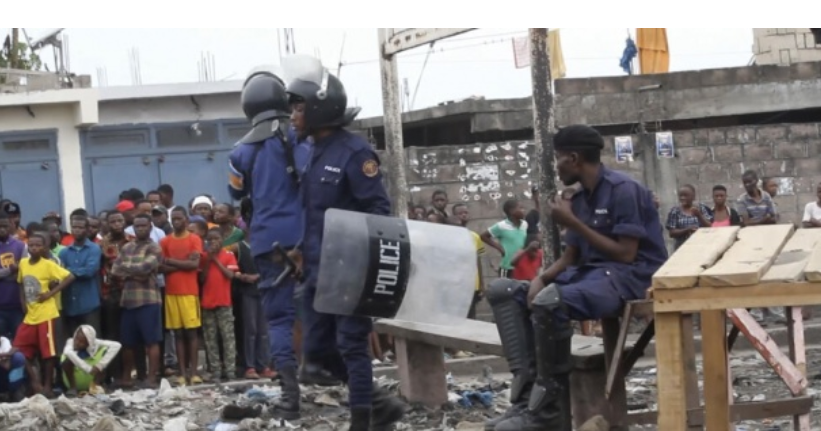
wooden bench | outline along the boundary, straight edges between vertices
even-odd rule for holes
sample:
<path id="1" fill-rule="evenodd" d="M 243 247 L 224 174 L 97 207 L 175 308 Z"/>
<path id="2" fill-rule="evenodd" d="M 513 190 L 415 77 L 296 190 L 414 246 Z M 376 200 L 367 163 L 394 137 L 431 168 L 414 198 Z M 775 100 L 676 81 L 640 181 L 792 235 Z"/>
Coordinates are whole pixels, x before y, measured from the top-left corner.
<path id="1" fill-rule="evenodd" d="M 380 320 L 375 323 L 375 332 L 393 336 L 399 375 L 401 393 L 410 403 L 420 403 L 429 407 L 438 408 L 447 402 L 448 396 L 444 355 L 444 348 L 448 348 L 480 354 L 503 356 L 504 352 L 495 323 L 464 319 L 453 324 L 445 326 L 390 320 Z M 603 389 L 607 380 L 607 370 L 604 344 L 601 338 L 577 335 L 573 339 L 572 351 L 574 360 L 574 370 L 571 376 L 571 393 L 575 424 L 578 426 L 599 413 L 609 419 L 623 417 L 627 413 L 626 394 L 623 378 L 615 381 L 609 398 L 605 396 Z M 623 349 L 629 353 L 633 343 L 625 341 Z"/>

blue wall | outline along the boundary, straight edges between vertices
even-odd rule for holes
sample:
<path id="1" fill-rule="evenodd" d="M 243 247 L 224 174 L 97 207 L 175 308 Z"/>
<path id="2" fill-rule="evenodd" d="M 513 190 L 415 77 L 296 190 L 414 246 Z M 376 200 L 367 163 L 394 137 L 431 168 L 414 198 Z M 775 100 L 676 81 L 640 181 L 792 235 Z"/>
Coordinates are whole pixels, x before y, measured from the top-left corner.
<path id="1" fill-rule="evenodd" d="M 22 223 L 40 221 L 43 215 L 51 210 L 63 214 L 60 174 L 57 149 L 57 131 L 52 129 L 24 132 L 0 133 L 0 195 L 21 205 Z"/>
<path id="2" fill-rule="evenodd" d="M 195 195 L 210 194 L 219 202 L 231 202 L 227 191 L 228 155 L 236 142 L 249 130 L 250 126 L 245 120 L 199 121 L 196 129 L 192 129 L 193 122 L 141 124 L 122 126 L 99 126 L 80 132 L 84 174 L 84 183 L 87 209 L 96 213 L 114 206 L 121 191 L 134 187 L 146 192 L 155 189 L 161 184 L 169 183 L 175 188 L 175 204 L 187 204 Z"/>

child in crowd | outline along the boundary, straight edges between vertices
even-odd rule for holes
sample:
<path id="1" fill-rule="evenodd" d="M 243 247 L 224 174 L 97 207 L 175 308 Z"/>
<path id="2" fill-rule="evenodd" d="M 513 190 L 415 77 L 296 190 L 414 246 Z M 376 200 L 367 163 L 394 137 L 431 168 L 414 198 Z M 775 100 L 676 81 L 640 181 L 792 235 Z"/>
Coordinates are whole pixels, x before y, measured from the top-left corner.
<path id="1" fill-rule="evenodd" d="M 18 272 L 18 280 L 21 286 L 21 298 L 26 312 L 23 323 L 19 326 L 13 345 L 24 354 L 27 360 L 26 367 L 34 393 L 41 393 L 47 397 L 53 396 L 52 389 L 55 361 L 57 353 L 56 343 L 57 331 L 55 327 L 58 323 L 60 315 L 57 306 L 56 296 L 76 278 L 72 274 L 54 262 L 46 258 L 48 239 L 41 233 L 35 232 L 29 239 L 28 245 L 30 257 L 22 259 Z M 42 376 L 36 373 L 33 360 L 39 355 L 42 371 Z M 50 288 L 51 282 L 58 282 L 54 288 Z"/>
<path id="2" fill-rule="evenodd" d="M 234 320 L 231 297 L 231 282 L 236 277 L 237 263 L 235 256 L 223 248 L 223 236 L 219 227 L 208 230 L 205 247 L 207 253 L 203 259 L 201 271 L 204 275 L 202 298 L 202 309 L 203 330 L 208 360 L 211 366 L 214 380 L 220 379 L 225 371 L 225 378 L 231 380 L 236 378 L 236 348 L 234 328 Z M 218 339 L 221 339 L 224 358 L 220 358 Z"/>
<path id="3" fill-rule="evenodd" d="M 528 281 L 534 280 L 539 273 L 543 263 L 543 252 L 541 248 L 541 244 L 538 239 L 538 235 L 529 235 L 526 241 L 527 246 L 515 254 L 511 260 L 511 263 L 514 267 L 511 278 L 515 280 Z"/>
<path id="4" fill-rule="evenodd" d="M 96 388 L 102 385 L 105 370 L 121 350 L 121 343 L 113 341 L 97 339 L 95 328 L 89 325 L 81 325 L 75 332 L 72 338 L 67 341 L 61 358 L 64 382 L 67 389 L 66 396 L 70 397 L 77 396 L 78 392 L 89 392 L 93 394 L 97 392 Z"/>
<path id="5" fill-rule="evenodd" d="M 186 209 L 178 205 L 171 212 L 172 234 L 162 239 L 160 243 L 164 260 L 161 270 L 166 274 L 166 294 L 164 312 L 166 329 L 174 332 L 175 345 L 181 374 L 178 380 L 179 385 L 202 383 L 202 379 L 197 375 L 199 343 L 198 330 L 201 326 L 201 320 L 198 275 L 203 247 L 201 238 L 187 229 L 191 226 Z"/>
<path id="6" fill-rule="evenodd" d="M 209 228 L 208 224 L 202 218 L 198 216 L 192 216 L 188 224 L 187 228 L 189 232 L 193 233 L 198 236 L 203 240 L 206 238 Z"/>
<path id="7" fill-rule="evenodd" d="M 234 287 L 241 301 L 244 344 L 243 342 L 244 354 L 245 379 L 272 378 L 277 375 L 268 365 L 270 361 L 268 327 L 261 297 L 257 284 L 260 277 L 255 265 L 249 243 L 244 238 L 239 244 L 237 255 L 239 270 L 234 279 Z"/>
<path id="8" fill-rule="evenodd" d="M 526 244 L 528 225 L 524 219 L 525 215 L 523 207 L 517 199 L 510 199 L 505 202 L 503 206 L 503 211 L 506 218 L 498 222 L 481 234 L 481 239 L 489 246 L 499 251 L 502 256 L 500 264 L 500 277 L 505 278 L 510 278 L 512 273 L 513 267 L 511 261 L 515 254 L 523 248 Z"/>
<path id="9" fill-rule="evenodd" d="M 9 339 L 5 337 L 0 337 L 0 395 L 6 395 L 8 401 L 15 402 L 22 401 L 25 397 L 25 386 L 26 380 L 25 376 L 26 360 L 24 354 L 13 347 Z"/>

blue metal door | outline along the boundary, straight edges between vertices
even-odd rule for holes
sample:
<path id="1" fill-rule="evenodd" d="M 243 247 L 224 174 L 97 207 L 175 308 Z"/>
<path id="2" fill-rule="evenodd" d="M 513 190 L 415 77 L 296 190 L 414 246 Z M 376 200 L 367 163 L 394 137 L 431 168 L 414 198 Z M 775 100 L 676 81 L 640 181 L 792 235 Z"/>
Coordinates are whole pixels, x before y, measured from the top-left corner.
<path id="1" fill-rule="evenodd" d="M 209 194 L 218 202 L 231 202 L 227 189 L 228 173 L 228 156 L 230 151 L 218 151 L 165 155 L 159 166 L 161 183 L 171 184 L 174 188 L 175 194 L 175 202 L 179 205 L 186 205 L 196 196 L 203 194 Z"/>
<path id="2" fill-rule="evenodd" d="M 50 161 L 11 163 L 0 165 L 0 185 L 2 183 L 3 197 L 16 202 L 21 205 L 22 219 L 22 224 L 35 221 L 39 222 L 44 214 L 50 211 L 55 211 L 62 214 L 62 200 L 58 165 L 56 160 L 48 160 Z"/>
<path id="3" fill-rule="evenodd" d="M 155 188 L 160 184 L 158 165 L 156 156 L 133 156 L 131 157 L 118 157 L 92 158 L 87 161 L 91 184 L 92 206 L 89 210 L 95 212 L 111 209 L 117 204 L 119 195 L 122 191 L 132 188 L 137 188 L 144 193 Z"/>

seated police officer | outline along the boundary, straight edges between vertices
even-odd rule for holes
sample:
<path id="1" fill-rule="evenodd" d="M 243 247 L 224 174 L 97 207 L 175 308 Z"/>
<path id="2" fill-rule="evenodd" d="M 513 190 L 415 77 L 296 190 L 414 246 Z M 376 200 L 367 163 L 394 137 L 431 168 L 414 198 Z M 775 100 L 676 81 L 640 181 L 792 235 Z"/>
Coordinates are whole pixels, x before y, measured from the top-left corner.
<path id="1" fill-rule="evenodd" d="M 570 320 L 596 320 L 619 313 L 626 301 L 644 298 L 652 276 L 667 258 L 659 217 L 650 191 L 626 175 L 607 168 L 599 162 L 604 139 L 594 129 L 580 124 L 561 129 L 554 137 L 558 175 L 566 187 L 580 182 L 581 188 L 569 202 L 558 196 L 548 204 L 551 220 L 567 228 L 566 249 L 560 258 L 529 284 L 510 280 L 497 280 L 488 287 L 487 294 L 514 379 L 511 395 L 513 405 L 502 417 L 486 422 L 486 429 L 501 431 L 572 431 L 569 374 L 572 368 L 571 339 L 574 332 Z"/>

